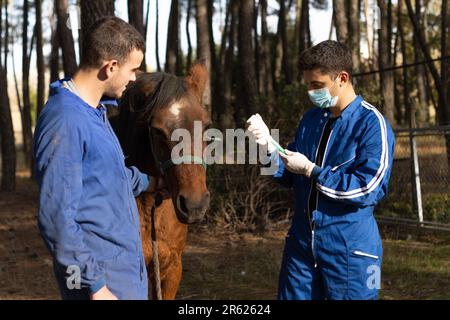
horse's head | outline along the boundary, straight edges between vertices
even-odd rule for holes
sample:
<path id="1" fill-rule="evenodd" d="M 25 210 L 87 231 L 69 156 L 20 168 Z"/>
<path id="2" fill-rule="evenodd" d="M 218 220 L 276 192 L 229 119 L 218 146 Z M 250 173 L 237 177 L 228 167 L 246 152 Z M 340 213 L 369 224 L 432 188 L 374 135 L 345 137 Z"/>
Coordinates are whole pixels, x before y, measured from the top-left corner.
<path id="1" fill-rule="evenodd" d="M 206 185 L 206 168 L 201 158 L 195 157 L 191 154 L 182 154 L 183 159 L 190 159 L 195 161 L 178 164 L 174 164 L 171 158 L 172 150 L 178 142 L 170 140 L 175 129 L 187 129 L 193 138 L 195 120 L 201 123 L 202 133 L 209 124 L 209 120 L 205 109 L 202 104 L 202 97 L 208 75 L 204 64 L 196 64 L 192 67 L 189 77 L 181 78 L 164 73 L 140 74 L 135 82 L 127 90 L 120 104 L 120 112 L 118 124 L 118 134 L 127 159 L 127 165 L 135 165 L 143 172 L 153 176 L 163 177 L 176 209 L 176 213 L 180 222 L 188 224 L 200 221 L 209 207 L 210 195 Z M 192 154 L 194 151 L 194 138 L 191 143 Z M 202 140 L 202 154 L 206 145 Z"/>

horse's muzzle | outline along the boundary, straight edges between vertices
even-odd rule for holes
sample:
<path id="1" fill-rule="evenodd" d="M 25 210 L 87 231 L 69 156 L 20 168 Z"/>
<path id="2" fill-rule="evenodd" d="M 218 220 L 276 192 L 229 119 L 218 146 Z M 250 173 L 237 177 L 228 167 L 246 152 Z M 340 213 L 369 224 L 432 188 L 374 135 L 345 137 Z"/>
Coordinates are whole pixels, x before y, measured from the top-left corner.
<path id="1" fill-rule="evenodd" d="M 209 207 L 210 201 L 210 194 L 208 190 L 199 200 L 193 199 L 192 197 L 186 196 L 180 193 L 176 199 L 176 210 L 177 216 L 180 221 L 185 224 L 191 224 L 200 222 L 203 218 L 205 214 Z"/>

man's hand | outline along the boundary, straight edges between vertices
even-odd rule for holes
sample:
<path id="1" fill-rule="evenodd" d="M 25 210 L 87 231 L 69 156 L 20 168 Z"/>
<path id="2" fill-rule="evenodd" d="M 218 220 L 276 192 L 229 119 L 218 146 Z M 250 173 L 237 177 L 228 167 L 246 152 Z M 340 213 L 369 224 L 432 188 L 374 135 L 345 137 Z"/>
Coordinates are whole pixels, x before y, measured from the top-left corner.
<path id="1" fill-rule="evenodd" d="M 267 145 L 267 151 L 270 153 L 275 152 L 276 148 L 272 143 L 272 138 L 270 134 L 270 130 L 264 122 L 262 118 L 259 114 L 255 114 L 250 117 L 246 122 L 250 125 L 248 129 L 255 137 L 257 143 L 261 145 Z"/>
<path id="2" fill-rule="evenodd" d="M 280 153 L 280 156 L 287 170 L 293 173 L 300 174 L 310 177 L 313 170 L 316 165 L 313 162 L 309 161 L 307 157 L 301 153 L 295 152 L 285 149 L 286 155 Z"/>
<path id="3" fill-rule="evenodd" d="M 118 300 L 118 298 L 105 286 L 102 287 L 102 288 L 95 293 L 93 294 L 91 294 L 91 300 Z"/>

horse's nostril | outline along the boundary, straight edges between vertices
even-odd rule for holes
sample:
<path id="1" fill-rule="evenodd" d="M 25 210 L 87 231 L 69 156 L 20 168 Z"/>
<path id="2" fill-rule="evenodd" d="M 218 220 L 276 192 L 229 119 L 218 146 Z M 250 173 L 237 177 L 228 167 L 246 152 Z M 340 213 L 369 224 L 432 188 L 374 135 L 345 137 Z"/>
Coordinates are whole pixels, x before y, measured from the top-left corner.
<path id="1" fill-rule="evenodd" d="M 189 211 L 186 204 L 186 199 L 183 197 L 185 196 L 179 195 L 179 209 L 184 213 L 188 213 Z"/>

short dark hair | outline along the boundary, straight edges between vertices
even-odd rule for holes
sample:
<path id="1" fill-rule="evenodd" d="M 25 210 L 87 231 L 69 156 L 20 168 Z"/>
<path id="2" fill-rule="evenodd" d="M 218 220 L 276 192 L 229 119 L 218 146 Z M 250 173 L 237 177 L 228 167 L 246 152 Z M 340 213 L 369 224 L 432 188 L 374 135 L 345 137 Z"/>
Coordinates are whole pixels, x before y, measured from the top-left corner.
<path id="1" fill-rule="evenodd" d="M 92 24 L 84 34 L 82 41 L 82 51 L 80 64 L 80 68 L 96 68 L 101 66 L 102 61 L 114 59 L 118 60 L 119 64 L 123 63 L 131 52 L 136 49 L 145 53 L 145 42 L 143 36 L 131 25 L 117 17 L 111 16 L 106 16 L 99 19 Z"/>
<path id="2" fill-rule="evenodd" d="M 350 50 L 345 44 L 331 40 L 326 40 L 302 52 L 299 59 L 299 64 L 300 70 L 304 71 L 318 69 L 324 74 L 327 74 L 333 77 L 337 77 L 341 71 L 345 71 L 352 75 L 353 69 L 352 55 Z"/>

